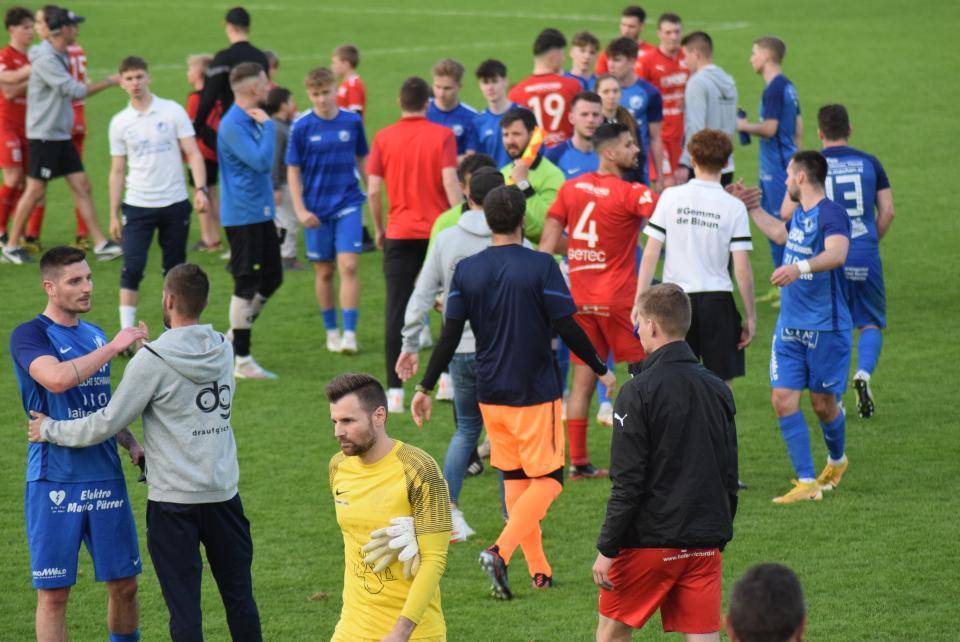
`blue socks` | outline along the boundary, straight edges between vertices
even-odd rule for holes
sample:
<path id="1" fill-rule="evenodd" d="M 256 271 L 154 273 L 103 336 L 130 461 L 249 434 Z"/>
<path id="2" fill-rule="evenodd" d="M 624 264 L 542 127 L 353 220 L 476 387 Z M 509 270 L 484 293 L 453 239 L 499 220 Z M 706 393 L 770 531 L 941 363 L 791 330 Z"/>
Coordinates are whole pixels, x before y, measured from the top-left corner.
<path id="1" fill-rule="evenodd" d="M 598 401 L 601 403 L 606 401 L 611 403 L 612 399 L 609 398 L 606 387 L 602 382 L 598 381 L 597 386 Z M 606 364 L 609 370 L 613 371 L 615 367 L 612 350 L 608 356 Z"/>
<path id="2" fill-rule="evenodd" d="M 860 333 L 858 345 L 858 357 L 857 368 L 871 375 L 876 367 L 882 347 L 883 339 L 881 330 L 877 328 L 865 328 Z"/>
<path id="3" fill-rule="evenodd" d="M 344 331 L 355 332 L 357 327 L 358 311 L 356 308 L 352 309 L 346 309 L 346 308 L 341 311 L 342 314 L 343 326 Z"/>
<path id="4" fill-rule="evenodd" d="M 325 328 L 329 331 L 334 331 L 338 329 L 337 316 L 337 312 L 336 308 L 331 308 L 327 309 L 321 309 L 321 313 Z"/>
<path id="5" fill-rule="evenodd" d="M 799 480 L 815 479 L 814 466 L 809 437 L 808 429 L 802 412 L 799 411 L 793 414 L 779 418 L 778 422 L 792 463 Z"/>
<path id="6" fill-rule="evenodd" d="M 139 628 L 132 633 L 126 634 L 119 634 L 108 631 L 108 642 L 138 642 L 141 638 Z"/>
<path id="7" fill-rule="evenodd" d="M 845 445 L 845 414 L 841 411 L 835 419 L 829 423 L 820 422 L 825 442 L 827 446 L 830 458 L 835 462 L 839 461 L 844 457 Z"/>

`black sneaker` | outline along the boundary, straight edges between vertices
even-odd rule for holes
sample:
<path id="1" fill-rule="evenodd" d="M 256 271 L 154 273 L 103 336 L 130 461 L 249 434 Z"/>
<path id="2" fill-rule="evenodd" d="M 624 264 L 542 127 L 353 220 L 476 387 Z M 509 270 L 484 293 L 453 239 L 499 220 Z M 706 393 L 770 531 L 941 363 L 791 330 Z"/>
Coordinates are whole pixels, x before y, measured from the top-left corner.
<path id="1" fill-rule="evenodd" d="M 606 469 L 598 468 L 589 463 L 582 465 L 574 465 L 569 468 L 569 477 L 571 481 L 575 481 L 583 479 L 600 478 L 604 478 L 609 476 L 609 471 Z"/>
<path id="2" fill-rule="evenodd" d="M 475 449 L 471 455 L 469 463 L 466 469 L 466 475 L 471 477 L 481 475 L 484 469 L 483 463 L 476 449 Z"/>
<path id="3" fill-rule="evenodd" d="M 507 600 L 512 599 L 512 592 L 509 586 L 508 581 L 507 565 L 499 553 L 499 549 L 497 545 L 493 545 L 480 552 L 479 559 L 480 566 L 490 578 L 492 583 L 491 590 L 492 594 L 496 599 Z"/>
<path id="4" fill-rule="evenodd" d="M 858 413 L 860 418 L 869 418 L 873 416 L 875 409 L 873 396 L 867 379 L 856 375 L 853 382 L 858 396 Z"/>
<path id="5" fill-rule="evenodd" d="M 540 590 L 552 588 L 554 583 L 552 577 L 542 573 L 535 573 L 531 582 L 531 588 L 535 590 Z"/>

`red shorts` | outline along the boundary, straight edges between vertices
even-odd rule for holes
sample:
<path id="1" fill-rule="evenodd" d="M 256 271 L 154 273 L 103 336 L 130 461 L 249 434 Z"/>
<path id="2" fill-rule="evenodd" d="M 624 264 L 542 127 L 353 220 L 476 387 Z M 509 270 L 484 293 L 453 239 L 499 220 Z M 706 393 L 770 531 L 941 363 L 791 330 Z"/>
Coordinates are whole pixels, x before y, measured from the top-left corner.
<path id="1" fill-rule="evenodd" d="M 631 363 L 643 360 L 645 355 L 641 342 L 635 335 L 630 315 L 630 308 L 611 308 L 603 306 L 579 306 L 574 318 L 587 335 L 600 357 L 606 362 L 612 350 L 615 363 Z M 571 352 L 571 359 L 576 365 L 585 363 Z"/>
<path id="2" fill-rule="evenodd" d="M 664 632 L 703 634 L 719 631 L 721 623 L 721 552 L 717 549 L 622 548 L 608 575 L 615 591 L 600 590 L 599 614 L 634 628 L 641 628 L 659 608 Z"/>
<path id="3" fill-rule="evenodd" d="M 669 163 L 669 171 L 664 172 L 665 175 L 672 175 L 678 167 L 683 150 L 683 139 L 672 139 L 662 138 L 663 154 L 664 161 Z"/>
<path id="4" fill-rule="evenodd" d="M 2 130 L 0 133 L 0 168 L 15 168 L 26 169 L 27 165 L 27 157 L 28 143 L 26 138 L 16 132 Z"/>

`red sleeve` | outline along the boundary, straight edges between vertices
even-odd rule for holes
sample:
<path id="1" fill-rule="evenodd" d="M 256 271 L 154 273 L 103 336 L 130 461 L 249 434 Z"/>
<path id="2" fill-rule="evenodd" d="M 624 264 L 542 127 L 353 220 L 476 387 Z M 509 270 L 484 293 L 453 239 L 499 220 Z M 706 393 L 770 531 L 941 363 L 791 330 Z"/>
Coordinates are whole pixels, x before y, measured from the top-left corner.
<path id="1" fill-rule="evenodd" d="M 554 201 L 551 205 L 547 213 L 548 217 L 556 219 L 566 228 L 567 223 L 567 212 L 569 208 L 567 201 L 567 195 L 570 191 L 567 187 L 567 183 L 564 183 Z"/>
<path id="2" fill-rule="evenodd" d="M 652 215 L 655 209 L 658 198 L 657 194 L 652 191 L 645 185 L 638 183 L 634 183 L 626 193 L 627 199 L 627 210 L 638 218 L 644 218 L 649 219 Z"/>
<path id="3" fill-rule="evenodd" d="M 380 148 L 381 142 L 380 143 L 379 132 L 374 138 L 366 164 L 366 171 L 368 176 L 377 176 L 382 178 L 384 174 L 382 165 Z"/>
<path id="4" fill-rule="evenodd" d="M 199 106 L 200 96 L 198 92 L 193 92 L 188 95 L 185 108 L 189 118 L 193 121 Z"/>
<path id="5" fill-rule="evenodd" d="M 456 140 L 452 130 L 444 127 L 444 136 L 443 147 L 441 153 L 441 169 L 452 168 L 457 169 L 457 153 Z"/>
<path id="6" fill-rule="evenodd" d="M 523 83 L 519 83 L 508 91 L 508 99 L 515 103 L 526 106 L 526 102 L 524 102 L 521 89 Z"/>
<path id="7" fill-rule="evenodd" d="M 595 73 L 599 76 L 608 72 L 607 56 L 606 51 L 601 51 L 598 56 L 595 69 Z"/>

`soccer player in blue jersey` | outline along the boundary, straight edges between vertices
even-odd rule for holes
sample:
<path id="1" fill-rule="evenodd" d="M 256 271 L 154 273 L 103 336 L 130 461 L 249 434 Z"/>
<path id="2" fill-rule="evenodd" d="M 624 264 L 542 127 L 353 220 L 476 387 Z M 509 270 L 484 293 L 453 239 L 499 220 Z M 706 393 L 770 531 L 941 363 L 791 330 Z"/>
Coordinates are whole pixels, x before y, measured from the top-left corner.
<path id="1" fill-rule="evenodd" d="M 570 51 L 571 67 L 570 71 L 563 72 L 565 76 L 573 78 L 580 82 L 584 91 L 591 91 L 595 88 L 596 78 L 594 71 L 600 46 L 599 39 L 587 30 L 576 33 L 572 38 Z"/>
<path id="2" fill-rule="evenodd" d="M 851 220 L 851 242 L 845 266 L 850 310 L 854 326 L 860 331 L 857 347 L 857 368 L 853 381 L 858 397 L 858 413 L 861 418 L 871 418 L 875 409 L 870 380 L 878 360 L 882 345 L 882 330 L 886 325 L 886 298 L 879 244 L 889 230 L 894 218 L 894 207 L 890 182 L 880 161 L 873 156 L 847 145 L 852 132 L 848 112 L 843 105 L 833 104 L 822 107 L 818 113 L 818 134 L 823 146 L 822 153 L 828 162 L 827 197 L 845 208 Z"/>
<path id="3" fill-rule="evenodd" d="M 588 172 L 596 171 L 599 166 L 598 157 L 593 147 L 592 137 L 596 129 L 603 123 L 602 104 L 600 96 L 590 91 L 584 91 L 577 95 L 572 102 L 569 118 L 574 130 L 573 137 L 545 151 L 545 157 L 562 170 L 567 180 Z"/>
<path id="4" fill-rule="evenodd" d="M 774 332 L 770 364 L 772 402 L 797 477 L 791 490 L 773 501 L 779 504 L 822 499 L 822 491 L 836 488 L 849 465 L 845 452 L 845 415 L 836 398 L 846 387 L 850 357 L 852 321 L 846 298 L 846 280 L 843 270 L 850 243 L 850 221 L 845 209 L 827 198 L 825 185 L 828 171 L 827 160 L 817 151 L 802 151 L 795 154 L 787 167 L 787 196 L 797 205 L 789 223 L 772 217 L 759 204 L 762 195 L 754 188 L 744 199 L 754 223 L 772 241 L 783 247 L 783 264 L 772 273 L 771 284 L 782 288 L 780 313 Z M 819 419 L 829 456 L 826 467 L 816 478 L 807 425 L 800 407 L 801 392 L 809 388 L 812 406 Z M 739 184 L 731 190 L 735 195 L 743 191 Z"/>
<path id="5" fill-rule="evenodd" d="M 663 150 L 661 136 L 661 129 L 663 118 L 663 101 L 660 93 L 652 84 L 636 75 L 635 68 L 638 51 L 638 45 L 635 39 L 623 37 L 610 42 L 606 50 L 609 73 L 615 77 L 621 86 L 620 104 L 628 110 L 636 122 L 638 136 L 646 159 L 652 158 L 654 167 L 662 167 Z M 643 172 L 643 182 L 649 184 L 649 163 L 643 161 L 641 165 Z M 658 170 L 657 182 L 661 178 Z"/>
<path id="6" fill-rule="evenodd" d="M 477 151 L 493 158 L 498 169 L 502 168 L 512 161 L 503 144 L 499 119 L 508 111 L 518 106 L 506 96 L 509 86 L 506 66 L 499 60 L 487 59 L 477 67 L 475 74 L 478 80 L 480 90 L 487 102 L 487 108 L 474 117 L 474 127 L 477 134 Z"/>
<path id="7" fill-rule="evenodd" d="M 453 131 L 456 139 L 458 163 L 466 154 L 478 151 L 477 134 L 474 123 L 477 113 L 475 109 L 459 100 L 464 70 L 464 66 L 454 59 L 446 58 L 437 62 L 432 68 L 433 92 L 433 99 L 430 101 L 426 116 L 428 121 L 448 127 Z"/>
<path id="8" fill-rule="evenodd" d="M 70 589 L 76 582 L 79 546 L 84 542 L 92 558 L 96 580 L 107 584 L 109 641 L 134 642 L 139 639 L 136 576 L 142 572 L 136 530 L 116 444 L 125 446 L 135 464 L 143 458 L 143 450 L 127 429 L 95 446 L 72 449 L 45 443 L 29 443 L 28 450 L 25 501 L 26 526 L 34 588 L 38 591 L 36 630 L 37 640 L 67 640 L 66 614 Z M 91 309 L 92 275 L 83 250 L 62 246 L 49 249 L 40 260 L 40 272 L 48 303 L 41 314 L 12 331 L 9 348 L 24 410 L 28 415 L 36 411 L 61 421 L 85 416 L 107 405 L 110 399 L 110 361 L 138 341 L 147 338 L 145 326 L 124 328 L 109 343 L 101 329 L 79 318 Z"/>
<path id="9" fill-rule="evenodd" d="M 775 37 L 762 37 L 753 42 L 750 62 L 754 72 L 762 75 L 766 86 L 763 92 L 759 111 L 760 123 L 751 123 L 745 118 L 737 118 L 737 131 L 760 137 L 759 148 L 759 176 L 762 197 L 761 205 L 771 216 L 779 218 L 782 208 L 787 211 L 793 208 L 785 190 L 788 163 L 802 143 L 803 128 L 799 101 L 795 87 L 783 73 L 781 66 L 786 50 L 785 42 Z M 774 270 L 783 263 L 783 245 L 771 241 L 770 246 Z M 765 297 L 759 297 L 758 301 L 775 299 L 777 290 L 773 290 Z"/>
<path id="10" fill-rule="evenodd" d="M 327 350 L 354 354 L 358 350 L 356 334 L 360 285 L 357 270 L 362 247 L 364 194 L 358 182 L 363 175 L 368 146 L 361 116 L 336 106 L 336 78 L 331 70 L 317 67 L 306 76 L 305 85 L 313 109 L 295 121 L 291 129 L 286 155 L 288 185 L 294 209 L 299 220 L 304 224 L 307 258 L 314 264 L 316 297 L 327 333 Z M 339 299 L 343 323 L 343 335 L 339 333 L 334 296 L 334 259 L 340 279 Z"/>

